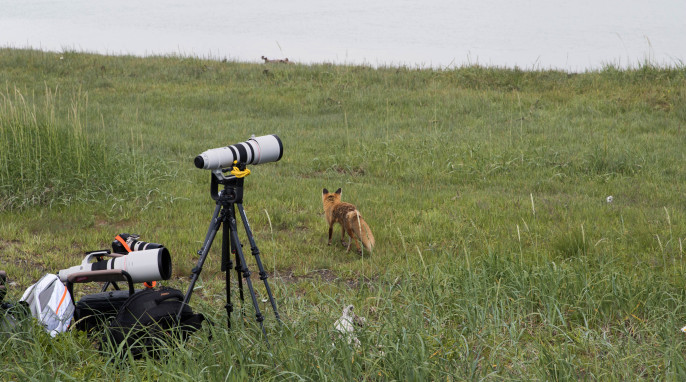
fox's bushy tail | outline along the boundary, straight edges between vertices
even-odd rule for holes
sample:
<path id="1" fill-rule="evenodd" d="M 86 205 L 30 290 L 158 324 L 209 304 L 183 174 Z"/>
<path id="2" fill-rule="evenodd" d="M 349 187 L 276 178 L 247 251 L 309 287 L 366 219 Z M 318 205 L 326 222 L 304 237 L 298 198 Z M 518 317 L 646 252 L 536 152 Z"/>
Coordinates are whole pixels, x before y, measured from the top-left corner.
<path id="1" fill-rule="evenodd" d="M 359 212 L 352 216 L 350 223 L 352 226 L 353 231 L 360 240 L 367 251 L 372 252 L 375 245 L 375 240 L 370 228 L 360 215 Z"/>

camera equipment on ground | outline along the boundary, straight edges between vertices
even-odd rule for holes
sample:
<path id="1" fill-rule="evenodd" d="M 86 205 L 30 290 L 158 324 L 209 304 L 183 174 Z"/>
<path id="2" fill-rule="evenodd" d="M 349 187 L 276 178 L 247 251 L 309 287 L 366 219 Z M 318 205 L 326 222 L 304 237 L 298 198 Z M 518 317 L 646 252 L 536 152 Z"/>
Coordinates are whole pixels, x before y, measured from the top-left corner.
<path id="1" fill-rule="evenodd" d="M 158 345 L 164 343 L 169 336 L 167 329 L 178 328 L 183 338 L 200 328 L 205 316 L 196 314 L 188 304 L 182 305 L 184 294 L 179 290 L 167 287 L 155 288 L 147 284 L 151 280 L 168 279 L 171 275 L 171 258 L 167 249 L 161 244 L 140 242 L 136 234 L 119 234 L 112 245 L 115 250 L 123 249 L 129 253 L 111 253 L 107 250 L 89 252 L 81 265 L 61 271 L 61 276 L 66 278 L 67 288 L 72 298 L 74 285 L 79 283 L 104 282 L 101 292 L 84 296 L 75 303 L 74 320 L 75 328 L 92 334 L 104 330 L 104 335 L 101 342 L 101 349 L 110 349 L 114 351 L 129 349 L 135 359 L 146 353 L 159 357 Z M 128 290 L 120 290 L 116 283 L 125 280 L 128 284 Z M 144 282 L 147 288 L 134 290 L 134 282 Z M 131 248 L 148 248 L 156 245 L 160 248 L 131 251 Z M 107 291 L 108 286 L 112 286 L 117 290 Z M 106 261 L 105 257 L 113 258 Z M 181 310 L 181 316 L 176 315 Z"/>
<path id="2" fill-rule="evenodd" d="M 58 276 L 62 282 L 66 282 L 69 275 L 78 272 L 117 269 L 127 271 L 134 283 L 158 280 L 167 280 L 171 277 L 172 271 L 172 266 L 171 257 L 168 250 L 163 247 L 151 249 L 131 252 L 125 255 L 121 254 L 112 253 L 108 250 L 89 252 L 80 265 L 75 266 L 58 271 Z M 108 260 L 101 258 L 105 256 L 113 257 Z"/>
<path id="3" fill-rule="evenodd" d="M 197 168 L 214 170 L 231 167 L 236 162 L 251 165 L 273 162 L 280 160 L 283 154 L 283 146 L 281 141 L 277 135 L 268 135 L 257 137 L 253 136 L 247 141 L 224 147 L 207 150 L 194 159 L 194 163 Z"/>
<path id="4" fill-rule="evenodd" d="M 259 307 L 243 252 L 243 248 L 238 235 L 236 212 L 238 210 L 249 242 L 252 254 L 255 258 L 259 271 L 260 278 L 264 283 L 268 297 L 276 318 L 280 322 L 278 310 L 268 282 L 268 277 L 261 260 L 259 250 L 253 236 L 243 205 L 243 193 L 244 177 L 250 173 L 246 169 L 246 165 L 278 161 L 283 153 L 283 146 L 276 134 L 256 138 L 254 137 L 245 142 L 219 149 L 208 150 L 194 159 L 197 168 L 213 169 L 211 176 L 210 193 L 216 204 L 204 242 L 198 253 L 200 257 L 192 271 L 190 283 L 182 305 L 188 304 L 196 282 L 199 277 L 213 241 L 223 223 L 222 240 L 222 254 L 221 269 L 225 274 L 227 325 L 231 328 L 231 313 L 233 309 L 230 290 L 230 275 L 233 265 L 231 254 L 235 255 L 235 269 L 237 273 L 240 298 L 244 301 L 242 277 L 247 285 L 256 314 L 256 318 L 268 343 L 263 322 L 264 318 Z M 233 166 L 231 172 L 222 168 Z M 179 311 L 177 318 L 180 319 L 183 312 Z M 223 190 L 219 191 L 219 184 L 223 185 Z"/>
<path id="5" fill-rule="evenodd" d="M 133 294 L 128 290 L 111 290 L 98 293 L 89 294 L 81 297 L 76 303 L 74 315 L 75 329 L 87 332 L 92 332 L 99 331 L 107 326 L 109 320 L 117 314 L 121 307 L 129 298 Z M 141 288 L 133 293 L 142 292 Z"/>
<path id="6" fill-rule="evenodd" d="M 118 253 L 126 253 L 134 251 L 138 251 L 152 249 L 160 248 L 165 247 L 161 244 L 155 243 L 151 243 L 138 240 L 140 236 L 136 234 L 123 233 L 116 236 L 114 241 L 112 242 L 112 246 L 113 252 Z"/>
<path id="7" fill-rule="evenodd" d="M 129 349 L 134 358 L 140 358 L 143 354 L 147 353 L 155 357 L 160 356 L 159 345 L 171 339 L 167 330 L 178 327 L 182 339 L 186 339 L 189 334 L 199 329 L 205 319 L 204 315 L 193 312 L 190 306 L 182 303 L 184 294 L 176 289 L 163 287 L 158 289 L 147 289 L 137 292 L 127 299 L 117 311 L 110 324 L 106 329 L 104 337 L 105 343 L 109 343 L 113 350 L 119 349 L 123 347 Z M 177 319 L 177 313 L 180 309 L 180 318 Z"/>

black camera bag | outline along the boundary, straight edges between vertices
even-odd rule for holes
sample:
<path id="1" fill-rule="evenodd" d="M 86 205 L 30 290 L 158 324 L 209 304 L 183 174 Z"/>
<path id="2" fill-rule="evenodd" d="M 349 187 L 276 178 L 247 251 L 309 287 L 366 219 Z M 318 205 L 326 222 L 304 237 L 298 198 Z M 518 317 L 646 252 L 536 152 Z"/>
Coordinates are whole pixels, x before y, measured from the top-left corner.
<path id="1" fill-rule="evenodd" d="M 129 299 L 130 295 L 129 290 L 114 290 L 83 296 L 75 305 L 74 320 L 76 329 L 88 332 L 97 331 L 107 326 L 123 305 Z M 139 290 L 136 293 L 143 291 Z"/>
<path id="2" fill-rule="evenodd" d="M 205 316 L 193 312 L 190 306 L 183 304 L 184 294 L 176 289 L 163 287 L 159 289 L 147 289 L 136 293 L 127 299 L 119 310 L 104 334 L 105 340 L 111 344 L 115 350 L 122 344 L 131 351 L 134 358 L 139 358 L 146 353 L 156 356 L 155 348 L 168 340 L 179 337 L 173 334 L 180 333 L 180 339 L 184 340 L 193 332 L 200 328 Z M 180 322 L 177 321 L 177 314 L 183 306 Z"/>
<path id="3" fill-rule="evenodd" d="M 0 343 L 3 338 L 3 336 L 15 330 L 22 325 L 22 322 L 27 322 L 26 317 L 31 317 L 31 313 L 26 303 L 22 302 L 17 303 L 3 302 L 5 296 L 7 291 L 7 275 L 5 271 L 0 271 Z"/>
<path id="4" fill-rule="evenodd" d="M 6 286 L 6 281 L 7 277 L 6 276 L 6 272 L 0 270 L 0 303 L 2 302 L 5 296 L 7 291 Z"/>
<path id="5" fill-rule="evenodd" d="M 5 332 L 16 326 L 16 321 L 10 313 L 11 308 L 12 309 L 13 305 L 8 303 L 3 303 L 4 298 L 6 294 L 6 271 L 0 271 L 0 334 Z"/>

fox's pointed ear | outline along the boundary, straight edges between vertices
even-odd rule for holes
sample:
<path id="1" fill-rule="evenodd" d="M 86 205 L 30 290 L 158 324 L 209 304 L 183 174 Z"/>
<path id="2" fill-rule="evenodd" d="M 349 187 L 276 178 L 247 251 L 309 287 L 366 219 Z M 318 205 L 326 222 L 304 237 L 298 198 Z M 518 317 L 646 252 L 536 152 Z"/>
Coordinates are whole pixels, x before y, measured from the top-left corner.
<path id="1" fill-rule="evenodd" d="M 337 194 L 341 194 L 342 193 L 342 189 L 340 188 L 336 190 L 335 193 Z"/>
<path id="2" fill-rule="evenodd" d="M 323 190 L 323 194 L 325 194 L 329 193 L 329 192 L 325 187 Z"/>

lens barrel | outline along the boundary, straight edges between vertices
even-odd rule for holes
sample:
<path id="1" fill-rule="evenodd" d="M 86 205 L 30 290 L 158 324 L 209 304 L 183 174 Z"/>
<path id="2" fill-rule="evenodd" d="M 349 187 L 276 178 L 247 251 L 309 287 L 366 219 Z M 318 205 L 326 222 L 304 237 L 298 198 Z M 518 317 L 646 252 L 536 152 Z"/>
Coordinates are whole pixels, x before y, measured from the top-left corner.
<path id="1" fill-rule="evenodd" d="M 95 256 L 89 255 L 83 260 L 82 264 L 65 269 L 59 271 L 58 275 L 61 281 L 65 283 L 70 274 L 78 272 L 114 269 L 119 269 L 124 270 L 130 274 L 133 282 L 144 282 L 158 280 L 168 280 L 172 274 L 172 264 L 171 257 L 168 250 L 163 247 L 153 249 L 131 252 L 127 255 L 111 258 L 113 259 L 89 262 Z"/>
<path id="2" fill-rule="evenodd" d="M 145 242 L 143 241 L 139 241 L 134 239 L 129 243 L 127 242 L 128 246 L 131 251 L 137 251 L 161 248 L 165 247 L 162 244 Z M 124 246 L 121 242 L 116 240 L 112 242 L 112 248 L 114 253 L 125 253 L 129 252 Z"/>
<path id="3" fill-rule="evenodd" d="M 278 136 L 274 134 L 257 137 L 253 137 L 246 141 L 232 145 L 208 150 L 197 156 L 194 160 L 194 164 L 197 168 L 204 169 L 218 169 L 227 168 L 233 165 L 234 161 L 241 163 L 256 165 L 280 160 L 283 154 L 283 146 L 282 142 Z"/>
<path id="4" fill-rule="evenodd" d="M 136 234 L 121 233 L 115 237 L 115 239 L 112 243 L 112 248 L 114 253 L 127 253 L 133 251 L 137 251 L 160 248 L 165 247 L 161 244 L 155 243 L 151 243 L 138 240 L 140 236 Z"/>

